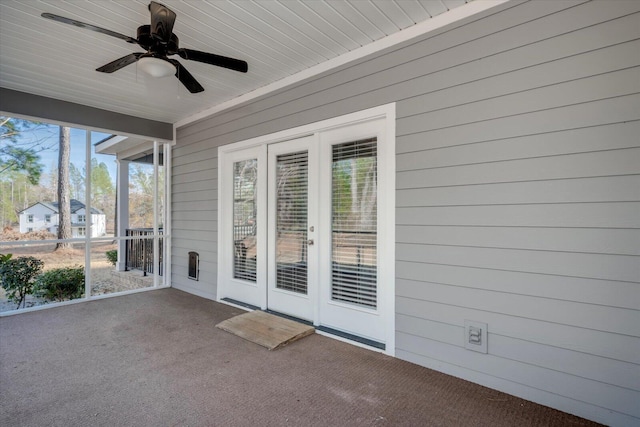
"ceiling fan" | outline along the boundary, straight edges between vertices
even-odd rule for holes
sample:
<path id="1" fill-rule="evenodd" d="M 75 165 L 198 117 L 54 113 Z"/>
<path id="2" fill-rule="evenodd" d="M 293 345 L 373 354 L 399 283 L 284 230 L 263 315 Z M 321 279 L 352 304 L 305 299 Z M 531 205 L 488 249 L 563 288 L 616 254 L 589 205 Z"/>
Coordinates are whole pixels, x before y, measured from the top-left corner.
<path id="1" fill-rule="evenodd" d="M 136 62 L 142 70 L 155 77 L 162 77 L 174 74 L 191 93 L 197 93 L 205 90 L 178 60 L 167 58 L 171 55 L 179 55 L 182 59 L 195 61 L 222 67 L 241 72 L 246 73 L 248 69 L 247 62 L 241 60 L 189 49 L 179 48 L 178 38 L 172 31 L 176 18 L 176 14 L 164 5 L 151 1 L 149 9 L 151 16 L 151 25 L 143 25 L 137 28 L 137 38 L 130 37 L 110 30 L 68 18 L 49 13 L 42 13 L 41 17 L 87 29 L 121 39 L 132 44 L 137 44 L 144 49 L 146 53 L 139 53 L 135 52 L 113 61 L 96 69 L 97 72 L 112 73 L 126 66 Z"/>

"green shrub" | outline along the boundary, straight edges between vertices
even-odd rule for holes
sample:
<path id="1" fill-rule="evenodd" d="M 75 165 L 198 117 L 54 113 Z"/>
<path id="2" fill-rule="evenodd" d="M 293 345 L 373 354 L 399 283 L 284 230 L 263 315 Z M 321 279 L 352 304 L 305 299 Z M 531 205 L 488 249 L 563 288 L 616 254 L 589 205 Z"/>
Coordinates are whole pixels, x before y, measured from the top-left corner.
<path id="1" fill-rule="evenodd" d="M 19 309 L 21 304 L 26 305 L 25 297 L 34 292 L 34 278 L 41 272 L 44 262 L 34 257 L 20 257 L 12 259 L 10 254 L 0 256 L 0 284 L 5 291 L 9 301 L 18 303 L 16 309 Z"/>
<path id="2" fill-rule="evenodd" d="M 51 301 L 61 301 L 79 298 L 83 297 L 85 288 L 85 276 L 83 267 L 79 266 L 71 267 L 53 269 L 42 274 L 36 279 L 35 292 L 40 296 Z"/>
<path id="3" fill-rule="evenodd" d="M 118 257 L 118 253 L 117 250 L 110 250 L 106 252 L 106 256 L 108 260 L 112 265 L 116 265 Z"/>

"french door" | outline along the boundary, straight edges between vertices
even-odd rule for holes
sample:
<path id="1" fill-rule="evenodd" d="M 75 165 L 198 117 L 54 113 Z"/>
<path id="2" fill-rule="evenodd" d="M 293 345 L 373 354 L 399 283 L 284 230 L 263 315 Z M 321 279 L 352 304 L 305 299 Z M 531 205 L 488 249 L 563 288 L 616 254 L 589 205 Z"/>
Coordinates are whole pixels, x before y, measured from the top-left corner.
<path id="1" fill-rule="evenodd" d="M 219 229 L 218 261 L 219 267 L 218 284 L 218 298 L 266 309 L 267 300 L 264 285 L 266 281 L 266 263 L 267 241 L 266 210 L 267 194 L 265 182 L 267 178 L 266 160 L 267 146 L 257 146 L 252 148 L 221 153 L 219 165 L 219 180 L 221 184 L 219 207 L 219 221 L 222 225 Z"/>
<path id="2" fill-rule="evenodd" d="M 314 135 L 299 139 L 269 145 L 268 150 L 268 286 L 267 304 L 269 309 L 311 321 L 314 320 L 318 290 L 317 271 L 317 249 L 315 245 L 317 221 L 317 146 Z"/>
<path id="3" fill-rule="evenodd" d="M 319 277 L 320 287 L 318 323 L 323 326 L 384 343 L 387 334 L 384 313 L 381 305 L 380 272 L 381 264 L 379 255 L 381 244 L 379 237 L 381 219 L 378 213 L 380 190 L 379 184 L 378 149 L 384 137 L 380 123 L 365 123 L 326 131 L 319 135 L 321 189 L 319 195 L 322 204 L 319 227 L 322 232 L 320 246 Z"/>
<path id="4" fill-rule="evenodd" d="M 389 205 L 389 184 L 381 180 L 390 178 L 388 169 L 380 168 L 391 152 L 385 147 L 385 121 L 380 119 L 323 130 L 302 137 L 270 143 L 221 155 L 221 226 L 221 259 L 218 294 L 220 299 L 230 299 L 300 318 L 311 322 L 322 330 L 357 336 L 385 345 L 391 343 L 393 331 L 393 278 L 385 268 L 394 261 L 381 256 L 394 246 L 387 231 L 394 226 L 385 212 L 393 211 L 393 203 Z"/>

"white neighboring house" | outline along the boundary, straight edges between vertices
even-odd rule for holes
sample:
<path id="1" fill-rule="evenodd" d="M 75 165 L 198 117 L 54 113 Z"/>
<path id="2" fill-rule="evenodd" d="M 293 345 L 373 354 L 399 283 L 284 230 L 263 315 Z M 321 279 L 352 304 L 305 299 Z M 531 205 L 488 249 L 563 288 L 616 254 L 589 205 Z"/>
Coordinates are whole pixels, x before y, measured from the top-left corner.
<path id="1" fill-rule="evenodd" d="M 26 233 L 32 231 L 46 230 L 54 234 L 57 233 L 59 218 L 57 202 L 39 202 L 19 212 L 20 226 L 20 233 Z M 81 202 L 75 199 L 71 199 L 71 218 L 72 238 L 82 237 L 86 236 L 87 222 L 86 206 Z M 92 233 L 91 237 L 99 237 L 106 235 L 106 215 L 100 210 L 95 208 L 91 208 L 91 227 Z"/>

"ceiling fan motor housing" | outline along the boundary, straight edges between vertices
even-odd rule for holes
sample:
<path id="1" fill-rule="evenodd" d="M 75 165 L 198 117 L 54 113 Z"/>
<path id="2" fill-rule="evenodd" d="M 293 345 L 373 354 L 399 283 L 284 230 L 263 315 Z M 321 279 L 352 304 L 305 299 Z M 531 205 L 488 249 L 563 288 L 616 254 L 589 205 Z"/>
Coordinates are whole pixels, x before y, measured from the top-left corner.
<path id="1" fill-rule="evenodd" d="M 149 52 L 155 55 L 160 56 L 173 55 L 178 53 L 179 45 L 179 40 L 177 36 L 172 33 L 168 42 L 165 44 L 160 41 L 151 34 L 151 25 L 143 25 L 137 28 L 137 39 L 140 46 Z"/>

